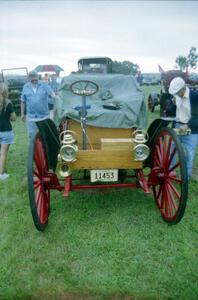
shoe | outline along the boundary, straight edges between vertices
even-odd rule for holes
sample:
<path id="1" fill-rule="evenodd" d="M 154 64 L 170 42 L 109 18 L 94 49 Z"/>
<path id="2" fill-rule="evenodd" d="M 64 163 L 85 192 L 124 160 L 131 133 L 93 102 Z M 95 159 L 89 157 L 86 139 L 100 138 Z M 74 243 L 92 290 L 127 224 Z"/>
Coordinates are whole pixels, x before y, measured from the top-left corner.
<path id="1" fill-rule="evenodd" d="M 0 180 L 4 180 L 8 178 L 10 175 L 6 173 L 2 173 L 4 174 L 0 174 Z"/>

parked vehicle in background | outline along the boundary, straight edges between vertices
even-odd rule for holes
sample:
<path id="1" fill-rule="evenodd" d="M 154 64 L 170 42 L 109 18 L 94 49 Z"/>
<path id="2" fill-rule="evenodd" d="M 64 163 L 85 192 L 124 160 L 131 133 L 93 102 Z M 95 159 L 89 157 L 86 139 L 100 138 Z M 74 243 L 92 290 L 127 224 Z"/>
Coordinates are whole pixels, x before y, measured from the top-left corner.
<path id="1" fill-rule="evenodd" d="M 98 73 L 96 74 L 100 73 L 103 74 L 112 73 L 112 61 L 110 58 L 106 57 L 85 57 L 87 58 L 82 58 L 78 60 L 78 72 L 83 73 Z"/>
<path id="2" fill-rule="evenodd" d="M 9 98 L 12 102 L 15 112 L 18 114 L 20 113 L 20 99 L 22 91 L 23 85 L 27 82 L 28 78 L 28 71 L 27 67 L 23 67 L 19 68 L 1 69 L 2 75 L 2 81 L 6 83 L 8 86 L 8 90 L 9 94 L 8 96 Z"/>
<path id="3" fill-rule="evenodd" d="M 157 85 L 161 84 L 161 74 L 159 73 L 142 73 L 142 77 L 143 77 L 142 81 L 142 85 Z"/>
<path id="4" fill-rule="evenodd" d="M 189 81 L 193 84 L 198 85 L 198 73 L 191 73 L 189 76 Z"/>

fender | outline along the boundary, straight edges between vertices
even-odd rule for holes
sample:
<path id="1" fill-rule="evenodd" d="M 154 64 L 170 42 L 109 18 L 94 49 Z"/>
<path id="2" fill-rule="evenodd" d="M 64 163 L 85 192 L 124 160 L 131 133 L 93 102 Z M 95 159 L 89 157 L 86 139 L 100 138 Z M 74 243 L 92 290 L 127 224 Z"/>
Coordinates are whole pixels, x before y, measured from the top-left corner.
<path id="1" fill-rule="evenodd" d="M 36 122 L 36 124 L 38 128 L 44 142 L 46 148 L 46 152 L 48 161 L 49 169 L 51 169 L 55 170 L 56 168 L 57 162 L 57 158 L 60 148 L 59 134 L 56 126 L 54 122 L 50 119 L 45 119 L 47 120 L 44 120 Z"/>
<path id="2" fill-rule="evenodd" d="M 147 167 L 152 167 L 152 157 L 154 148 L 155 140 L 156 136 L 158 132 L 161 128 L 166 127 L 168 126 L 170 122 L 169 120 L 159 119 L 155 119 L 150 125 L 147 131 L 148 136 L 149 138 L 146 144 L 149 148 L 150 150 L 150 154 L 149 156 L 144 163 L 144 166 Z"/>

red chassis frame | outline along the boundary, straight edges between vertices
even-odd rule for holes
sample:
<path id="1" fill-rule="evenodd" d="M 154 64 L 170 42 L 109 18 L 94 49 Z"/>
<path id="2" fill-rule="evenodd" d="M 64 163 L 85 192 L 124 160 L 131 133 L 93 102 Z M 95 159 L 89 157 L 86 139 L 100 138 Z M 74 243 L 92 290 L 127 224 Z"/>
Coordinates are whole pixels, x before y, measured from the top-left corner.
<path id="1" fill-rule="evenodd" d="M 65 184 L 61 185 L 59 180 L 56 174 L 51 172 L 47 172 L 49 173 L 45 175 L 45 177 L 44 181 L 47 188 L 48 189 L 53 190 L 55 189 L 59 191 L 64 191 L 63 194 L 64 197 L 67 197 L 71 191 L 83 189 L 96 189 L 117 188 L 141 188 L 145 193 L 146 194 L 150 194 L 149 186 L 153 184 L 152 183 L 148 183 L 142 169 L 137 169 L 139 170 L 135 170 L 136 175 L 132 176 L 125 176 L 125 178 L 137 178 L 136 182 L 123 183 L 103 184 L 73 184 L 72 179 L 72 175 L 67 176 L 65 180 Z M 74 178 L 73 181 L 75 180 Z"/>

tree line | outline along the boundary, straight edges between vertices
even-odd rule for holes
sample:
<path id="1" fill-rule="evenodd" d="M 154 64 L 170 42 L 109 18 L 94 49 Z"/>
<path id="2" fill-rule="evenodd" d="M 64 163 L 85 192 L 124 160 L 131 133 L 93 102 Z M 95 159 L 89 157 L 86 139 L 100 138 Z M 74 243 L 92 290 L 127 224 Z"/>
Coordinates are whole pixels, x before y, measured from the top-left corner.
<path id="1" fill-rule="evenodd" d="M 197 51 L 196 47 L 191 47 L 190 51 L 189 51 L 188 55 L 184 56 L 185 55 L 180 55 L 177 57 L 176 58 L 175 63 L 176 63 L 175 67 L 180 69 L 181 71 L 185 71 L 187 72 L 192 69 L 194 69 L 197 67 L 198 61 L 198 54 L 195 52 Z M 124 62 L 118 61 L 113 61 L 112 68 L 112 73 L 116 73 L 128 75 L 136 75 L 140 70 L 139 66 L 136 64 L 132 62 L 128 61 L 122 61 Z"/>
<path id="2" fill-rule="evenodd" d="M 197 67 L 198 59 L 198 54 L 196 52 L 196 47 L 191 47 L 191 48 L 187 56 L 181 55 L 178 56 L 175 61 L 176 65 L 181 71 L 185 71 L 187 72 L 191 69 L 195 69 Z"/>

